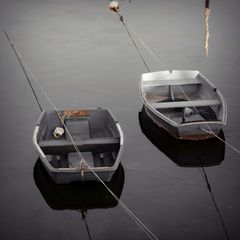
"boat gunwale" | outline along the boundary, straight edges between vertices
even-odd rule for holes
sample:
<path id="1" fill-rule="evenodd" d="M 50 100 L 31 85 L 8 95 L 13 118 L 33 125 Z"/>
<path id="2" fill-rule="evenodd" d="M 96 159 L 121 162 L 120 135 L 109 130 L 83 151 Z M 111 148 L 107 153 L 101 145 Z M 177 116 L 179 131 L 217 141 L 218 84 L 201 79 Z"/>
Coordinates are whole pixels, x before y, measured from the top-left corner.
<path id="1" fill-rule="evenodd" d="M 114 121 L 118 130 L 119 134 L 120 141 L 119 144 L 119 150 L 118 150 L 116 158 L 113 165 L 112 166 L 102 167 L 91 167 L 91 169 L 88 168 L 84 169 L 84 173 L 99 172 L 108 172 L 115 171 L 119 165 L 121 161 L 121 156 L 123 151 L 124 143 L 124 135 L 121 127 L 119 123 L 116 119 L 112 112 L 107 108 L 86 108 L 89 110 L 106 110 L 110 115 Z M 41 113 L 34 130 L 32 140 L 33 138 L 33 144 L 35 149 L 38 153 L 40 156 L 40 158 L 43 163 L 51 172 L 56 173 L 80 173 L 80 168 L 55 168 L 51 165 L 47 159 L 46 155 L 44 153 L 38 143 L 37 136 L 38 134 L 41 121 L 45 113 L 49 111 L 54 111 L 52 110 L 43 110 Z M 64 110 L 57 110 L 59 112 Z"/>
<path id="2" fill-rule="evenodd" d="M 195 70 L 174 70 L 172 71 L 191 72 L 189 71 L 199 73 L 196 75 L 196 79 L 199 75 L 213 88 L 216 89 L 216 93 L 217 93 L 221 101 L 221 104 L 223 111 L 221 120 L 209 121 L 198 121 L 186 123 L 180 123 L 178 124 L 167 117 L 163 114 L 158 111 L 150 105 L 148 101 L 144 95 L 144 91 L 143 76 L 144 74 L 148 74 L 150 73 L 146 73 L 142 74 L 141 79 L 139 85 L 139 92 L 141 99 L 143 103 L 151 112 L 164 120 L 174 127 L 179 128 L 188 126 L 201 125 L 214 125 L 212 124 L 226 125 L 227 115 L 227 106 L 225 98 L 223 96 L 219 90 L 202 74 L 199 71 Z M 156 73 L 167 72 L 165 71 L 157 71 Z M 153 79 L 150 81 L 154 81 Z"/>

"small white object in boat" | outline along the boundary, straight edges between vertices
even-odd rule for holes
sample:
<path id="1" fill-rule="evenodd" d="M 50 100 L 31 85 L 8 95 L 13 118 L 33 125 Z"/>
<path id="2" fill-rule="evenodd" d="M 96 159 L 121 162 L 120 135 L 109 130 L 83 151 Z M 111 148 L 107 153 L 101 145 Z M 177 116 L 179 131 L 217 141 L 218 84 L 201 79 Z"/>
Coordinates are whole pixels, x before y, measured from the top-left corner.
<path id="1" fill-rule="evenodd" d="M 187 107 L 185 107 L 184 110 L 184 117 L 188 118 L 192 116 L 194 113 L 194 112 L 191 108 Z"/>
<path id="2" fill-rule="evenodd" d="M 53 133 L 53 136 L 58 139 L 59 138 L 64 134 L 64 129 L 60 127 L 56 127 Z"/>

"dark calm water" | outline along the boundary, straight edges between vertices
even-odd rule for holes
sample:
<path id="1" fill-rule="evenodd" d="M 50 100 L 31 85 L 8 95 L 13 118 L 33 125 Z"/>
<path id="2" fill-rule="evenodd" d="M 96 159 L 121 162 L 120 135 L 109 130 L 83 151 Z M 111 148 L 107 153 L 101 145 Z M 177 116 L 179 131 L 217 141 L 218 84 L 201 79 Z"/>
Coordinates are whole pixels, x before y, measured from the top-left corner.
<path id="1" fill-rule="evenodd" d="M 202 169 L 196 166 L 200 160 L 209 167 L 204 167 L 213 194 L 231 239 L 240 239 L 240 212 L 239 208 L 240 196 L 240 156 L 228 147 L 215 142 L 197 145 L 180 145 L 160 133 L 140 113 L 142 105 L 138 92 L 138 83 L 141 73 L 146 71 L 127 34 L 115 15 L 107 9 L 108 1 L 46 0 L 0 0 L 0 22 L 6 29 L 27 62 L 58 108 L 97 107 L 109 107 L 120 122 L 124 132 L 126 145 L 121 168 L 111 185 L 123 202 L 161 239 L 202 239 L 226 239 L 220 219 L 215 207 L 203 175 Z M 101 186 L 75 185 L 70 188 L 57 186 L 51 183 L 40 165 L 32 144 L 32 134 L 39 111 L 18 63 L 2 31 L 0 37 L 0 110 L 1 116 L 0 133 L 1 137 L 0 212 L 0 239 L 4 240 L 27 239 L 55 239 L 62 240 L 89 239 L 86 225 L 79 210 L 87 211 L 86 221 L 92 239 L 104 240 L 137 239 L 148 239 L 124 211 L 104 190 Z M 240 35 L 239 21 L 240 17 L 240 2 L 235 0 L 226 1 L 222 0 L 210 1 L 211 11 L 209 22 L 210 33 L 209 44 L 209 57 L 205 58 L 204 0 L 179 0 L 135 0 L 130 1 L 120 1 L 122 14 L 169 69 L 195 69 L 200 71 L 210 79 L 222 92 L 228 104 L 228 122 L 224 130 L 225 140 L 240 150 L 239 113 L 240 80 L 239 75 L 240 53 L 239 49 Z M 161 66 L 143 52 L 151 70 L 164 70 Z M 43 97 L 39 94 L 42 103 L 49 108 Z M 188 162 L 194 163 L 195 167 L 188 167 Z"/>

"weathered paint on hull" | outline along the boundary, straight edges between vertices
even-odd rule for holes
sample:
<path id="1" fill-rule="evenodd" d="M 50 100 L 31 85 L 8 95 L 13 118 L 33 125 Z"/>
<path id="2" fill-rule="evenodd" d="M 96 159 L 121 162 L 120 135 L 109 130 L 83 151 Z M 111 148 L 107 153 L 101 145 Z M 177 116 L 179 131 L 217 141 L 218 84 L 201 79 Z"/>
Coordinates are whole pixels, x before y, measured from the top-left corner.
<path id="1" fill-rule="evenodd" d="M 222 127 L 222 124 L 218 124 L 214 123 L 212 124 L 208 124 L 208 125 L 211 129 L 211 130 L 214 134 L 204 132 L 202 129 L 204 129 L 208 130 L 208 128 L 205 123 L 200 124 L 202 123 L 191 125 L 189 125 L 177 127 L 173 126 L 163 119 L 151 111 L 148 107 L 144 106 L 147 114 L 153 121 L 154 123 L 168 132 L 169 134 L 178 139 L 189 140 L 203 140 L 213 138 L 217 135 L 218 135 Z"/>

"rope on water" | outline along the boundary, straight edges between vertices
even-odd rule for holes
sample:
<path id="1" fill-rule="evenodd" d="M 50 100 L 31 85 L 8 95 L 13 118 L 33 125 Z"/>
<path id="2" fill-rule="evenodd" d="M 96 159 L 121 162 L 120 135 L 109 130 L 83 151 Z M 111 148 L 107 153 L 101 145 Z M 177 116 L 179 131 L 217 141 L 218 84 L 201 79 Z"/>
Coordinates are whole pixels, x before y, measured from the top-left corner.
<path id="1" fill-rule="evenodd" d="M 211 187 L 206 173 L 203 167 L 202 168 L 202 169 L 206 183 L 214 205 L 217 212 L 223 228 L 223 230 L 227 239 L 230 240 L 230 238 L 221 213 L 214 196 L 211 190 Z M 156 55 L 147 45 L 131 26 L 128 24 L 130 27 L 132 31 L 138 39 L 139 41 L 154 59 L 163 65 L 159 58 Z M 225 143 L 238 153 L 240 153 L 240 151 L 232 146 L 232 145 L 228 143 L 215 134 L 211 129 L 207 123 L 206 125 L 210 130 L 209 132 Z M 121 20 L 128 33 L 131 38 L 132 39 L 133 39 L 130 32 L 129 31 L 126 24 L 123 22 L 123 18 L 117 11 L 117 13 L 120 17 L 120 22 Z M 189 101 L 191 100 L 180 85 L 177 85 L 188 100 Z M 136 45 L 135 41 L 133 40 L 131 41 L 133 41 L 135 46 L 136 46 L 137 51 L 139 52 L 139 48 Z M 199 111 L 193 106 L 192 106 L 195 110 L 199 115 Z M 142 59 L 142 55 L 141 52 L 139 55 L 140 55 Z M 143 62 L 145 63 L 145 61 L 143 58 Z M 207 131 L 203 129 L 202 129 L 200 130 Z M 149 70 L 148 66 L 147 69 Z M 168 76 L 170 74 L 169 72 Z"/>
<path id="2" fill-rule="evenodd" d="M 208 123 L 205 124 L 208 129 L 209 130 L 207 130 L 203 128 L 199 128 L 203 131 L 209 134 L 211 134 L 218 139 L 224 143 L 233 150 L 237 153 L 240 154 L 240 150 L 239 150 L 233 146 L 225 140 L 224 140 L 216 134 L 213 132 Z M 180 85 L 177 85 L 188 100 L 189 102 L 190 100 L 190 99 L 183 89 Z M 197 113 L 200 114 L 196 107 L 192 106 Z"/>
<path id="3" fill-rule="evenodd" d="M 118 13 L 119 19 L 122 23 L 124 27 L 132 41 L 140 57 L 148 72 L 150 72 L 150 70 L 142 54 L 137 45 L 130 32 L 127 26 L 124 21 L 123 16 L 121 15 L 117 12 L 116 11 L 117 15 Z"/>
<path id="4" fill-rule="evenodd" d="M 219 217 L 221 223 L 226 237 L 229 240 L 230 240 L 229 234 L 225 225 L 225 223 L 222 215 L 217 203 L 214 195 L 212 191 L 210 183 L 208 179 L 208 177 L 204 168 L 205 167 L 201 167 L 200 169 L 199 167 L 200 172 L 201 172 L 202 176 L 205 181 L 209 192 L 214 205 Z M 202 172 L 200 171 L 202 170 Z"/>
<path id="5" fill-rule="evenodd" d="M 225 141 L 216 134 L 210 129 L 208 130 L 204 129 L 200 129 L 205 132 L 213 135 L 217 138 L 224 143 L 233 150 L 239 154 L 240 154 L 240 150 L 239 150 L 227 142 Z M 211 128 L 209 126 L 206 127 Z"/>
<path id="6" fill-rule="evenodd" d="M 18 58 L 22 64 L 20 65 L 24 68 L 23 69 L 27 68 L 28 71 L 32 78 L 38 86 L 52 107 L 53 107 L 57 114 L 70 138 L 70 140 L 80 160 L 80 162 L 84 162 L 86 166 L 102 184 L 109 192 L 125 211 L 139 227 L 146 235 L 149 239 L 154 240 L 159 240 L 159 239 L 142 221 L 124 204 L 112 191 L 97 174 L 91 167 L 84 159 L 73 138 L 59 113 L 59 111 L 44 89 L 41 85 L 39 81 L 33 73 L 30 68 L 27 64 L 22 57 L 20 53 L 14 45 L 8 36 L 8 39 L 14 47 L 15 51 L 14 51 Z M 27 76 L 28 76 L 26 69 L 25 72 Z"/>
<path id="7" fill-rule="evenodd" d="M 127 26 L 128 26 L 138 39 L 139 41 L 151 56 L 158 62 L 167 69 L 165 65 L 159 58 L 150 48 L 143 40 L 139 35 L 133 28 L 130 24 L 125 23 L 122 21 L 124 25 L 126 28 L 127 30 Z M 201 128 L 202 131 L 207 132 L 210 134 L 214 135 L 217 138 L 223 142 L 233 150 L 239 154 L 240 154 L 240 150 L 239 150 L 225 140 L 221 139 L 218 135 L 213 132 L 208 124 L 206 124 L 206 125 L 209 130 L 203 129 Z M 175 85 L 178 86 L 184 95 L 185 95 L 189 102 L 190 100 L 190 99 L 183 89 L 180 85 Z M 199 111 L 193 106 L 192 106 L 195 110 L 195 111 L 199 113 Z M 132 40 L 132 38 L 133 38 L 130 32 L 129 34 Z M 117 14 L 120 16 L 121 16 L 118 12 Z M 169 72 L 170 73 L 165 76 L 167 76 L 171 73 Z M 139 48 L 136 49 L 139 51 Z M 135 44 L 133 45 L 136 45 L 136 43 L 134 42 Z M 145 59 L 144 62 L 146 62 Z M 142 53 L 141 56 L 142 58 Z M 149 70 L 149 67 L 148 68 Z"/>
<path id="8" fill-rule="evenodd" d="M 151 56 L 165 69 L 169 69 L 167 67 L 160 59 L 147 45 L 143 40 L 133 28 L 130 24 L 125 22 L 125 23 L 128 27 L 132 31 L 139 41 Z"/>
<path id="9" fill-rule="evenodd" d="M 86 219 L 87 211 L 79 209 L 78 212 L 80 212 L 82 216 L 82 219 L 85 225 L 89 239 L 90 240 L 92 239 L 90 233 L 89 227 Z"/>
<path id="10" fill-rule="evenodd" d="M 3 31 L 5 34 L 15 54 L 21 67 L 28 82 L 32 92 L 37 103 L 40 110 L 41 112 L 43 109 L 38 98 L 36 93 L 29 78 L 27 73 L 21 61 L 21 59 L 18 54 L 16 49 L 13 43 L 10 39 L 6 31 L 5 30 L 4 28 Z"/>
<path id="11" fill-rule="evenodd" d="M 8 40 L 11 45 L 18 60 L 18 61 L 20 64 L 28 81 L 32 91 L 34 95 L 40 109 L 42 112 L 42 108 L 40 103 L 38 99 L 34 89 L 30 80 L 28 73 L 29 73 L 32 78 L 38 86 L 44 95 L 47 99 L 51 106 L 53 107 L 57 114 L 60 120 L 69 136 L 72 143 L 80 159 L 80 164 L 82 168 L 83 164 L 87 165 L 86 166 L 90 168 L 91 167 L 87 164 L 78 148 L 73 138 L 65 124 L 63 120 L 61 114 L 60 116 L 59 111 L 55 105 L 46 92 L 43 88 L 40 83 L 22 57 L 20 53 L 11 40 L 9 36 L 6 31 L 7 30 L 3 30 Z"/>

